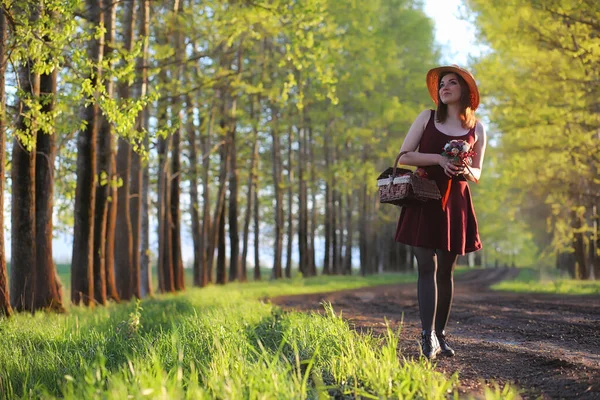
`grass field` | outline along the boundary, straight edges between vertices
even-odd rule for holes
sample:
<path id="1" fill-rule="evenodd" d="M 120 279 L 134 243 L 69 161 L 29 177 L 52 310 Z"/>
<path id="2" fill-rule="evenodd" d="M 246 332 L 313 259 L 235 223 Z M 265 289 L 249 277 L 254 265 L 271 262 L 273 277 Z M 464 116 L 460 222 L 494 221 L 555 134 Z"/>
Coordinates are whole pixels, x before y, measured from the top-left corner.
<path id="1" fill-rule="evenodd" d="M 515 280 L 501 282 L 492 286 L 492 289 L 505 291 L 556 294 L 573 295 L 600 295 L 600 280 L 588 281 L 577 280 L 561 278 L 548 273 L 544 273 L 531 269 L 522 269 Z"/>
<path id="2" fill-rule="evenodd" d="M 85 399 L 92 398 L 115 399 L 136 398 L 250 398 L 317 398 L 344 394 L 352 397 L 375 398 L 397 397 L 443 399 L 453 390 L 458 378 L 447 379 L 426 362 L 405 362 L 397 353 L 397 332 L 389 331 L 385 339 L 354 333 L 331 308 L 323 315 L 284 312 L 261 299 L 274 295 L 325 291 L 385 283 L 414 281 L 414 275 L 385 275 L 366 279 L 357 277 L 327 277 L 231 285 L 190 290 L 180 294 L 161 296 L 138 303 L 114 304 L 92 310 L 72 306 L 66 315 L 45 314 L 21 315 L 0 322 L 0 393 L 3 398 L 50 398 Z"/>

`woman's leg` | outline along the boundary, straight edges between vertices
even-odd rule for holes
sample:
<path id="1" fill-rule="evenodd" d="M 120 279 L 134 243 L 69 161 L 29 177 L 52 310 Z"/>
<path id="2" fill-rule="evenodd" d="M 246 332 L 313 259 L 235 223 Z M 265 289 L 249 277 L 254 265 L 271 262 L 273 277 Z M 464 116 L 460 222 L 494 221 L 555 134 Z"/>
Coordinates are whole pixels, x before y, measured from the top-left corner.
<path id="1" fill-rule="evenodd" d="M 454 289 L 453 278 L 453 273 L 457 258 L 456 254 L 438 250 L 437 252 L 438 260 L 438 265 L 436 278 L 437 284 L 437 290 L 438 296 L 437 307 L 435 317 L 435 329 L 438 334 L 442 334 L 448 322 L 453 296 Z"/>
<path id="2" fill-rule="evenodd" d="M 422 324 L 423 331 L 431 333 L 434 329 L 434 325 L 437 302 L 436 273 L 437 262 L 435 250 L 421 247 L 414 247 L 414 253 L 417 259 L 418 269 L 418 299 L 420 316 Z"/>

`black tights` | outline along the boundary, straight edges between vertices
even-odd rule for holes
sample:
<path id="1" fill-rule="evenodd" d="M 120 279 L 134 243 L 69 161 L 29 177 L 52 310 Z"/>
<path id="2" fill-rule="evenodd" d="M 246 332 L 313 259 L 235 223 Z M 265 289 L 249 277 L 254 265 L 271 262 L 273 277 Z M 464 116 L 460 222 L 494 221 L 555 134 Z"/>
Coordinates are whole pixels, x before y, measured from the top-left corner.
<path id="1" fill-rule="evenodd" d="M 414 247 L 414 253 L 417 259 L 418 267 L 418 298 L 420 314 L 423 331 L 430 331 L 434 330 L 440 333 L 445 329 L 448 319 L 452 303 L 454 286 L 453 281 L 453 272 L 457 258 L 456 254 L 438 250 L 418 247 Z"/>

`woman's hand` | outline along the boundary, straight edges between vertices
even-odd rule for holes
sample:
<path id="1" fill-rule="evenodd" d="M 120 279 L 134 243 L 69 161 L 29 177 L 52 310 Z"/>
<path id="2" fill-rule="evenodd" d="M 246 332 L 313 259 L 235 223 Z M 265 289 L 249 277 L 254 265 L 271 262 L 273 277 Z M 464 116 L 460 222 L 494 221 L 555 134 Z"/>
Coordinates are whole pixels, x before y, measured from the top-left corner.
<path id="1" fill-rule="evenodd" d="M 439 164 L 442 168 L 447 176 L 452 177 L 464 173 L 465 168 L 463 164 L 458 165 L 448 158 L 441 155 L 439 155 L 440 159 L 439 160 Z"/>

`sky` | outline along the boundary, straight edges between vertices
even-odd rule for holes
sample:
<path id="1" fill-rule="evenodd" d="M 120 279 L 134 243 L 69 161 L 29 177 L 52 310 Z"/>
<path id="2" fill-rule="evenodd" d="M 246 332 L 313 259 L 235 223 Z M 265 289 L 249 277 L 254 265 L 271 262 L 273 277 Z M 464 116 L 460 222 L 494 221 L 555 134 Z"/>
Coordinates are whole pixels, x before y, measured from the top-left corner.
<path id="1" fill-rule="evenodd" d="M 462 0 L 424 0 L 424 11 L 435 22 L 435 37 L 438 44 L 442 46 L 442 62 L 445 64 L 456 64 L 464 67 L 468 65 L 469 57 L 474 57 L 480 55 L 484 47 L 478 44 L 476 38 L 476 31 L 474 25 L 460 16 L 466 15 L 464 4 Z"/>

